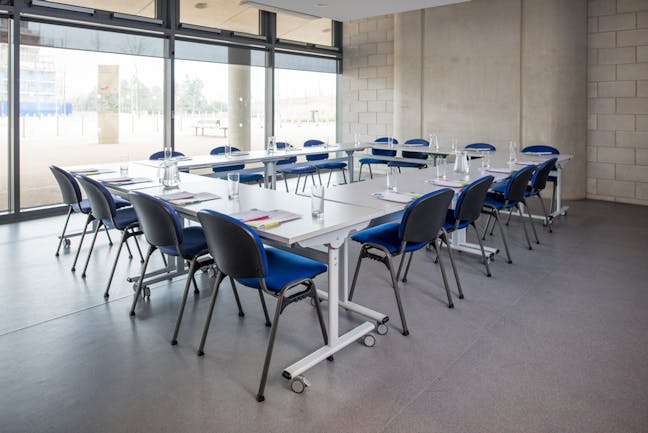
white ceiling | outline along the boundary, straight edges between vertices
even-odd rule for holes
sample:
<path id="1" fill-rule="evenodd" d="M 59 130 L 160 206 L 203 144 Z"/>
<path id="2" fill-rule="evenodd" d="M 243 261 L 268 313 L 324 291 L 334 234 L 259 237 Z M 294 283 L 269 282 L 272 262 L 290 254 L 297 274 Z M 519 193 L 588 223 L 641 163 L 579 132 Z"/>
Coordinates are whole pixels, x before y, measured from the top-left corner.
<path id="1" fill-rule="evenodd" d="M 316 16 L 329 18 L 340 21 L 346 21 L 394 13 L 409 11 L 444 5 L 464 2 L 469 0 L 253 0 L 257 3 Z"/>

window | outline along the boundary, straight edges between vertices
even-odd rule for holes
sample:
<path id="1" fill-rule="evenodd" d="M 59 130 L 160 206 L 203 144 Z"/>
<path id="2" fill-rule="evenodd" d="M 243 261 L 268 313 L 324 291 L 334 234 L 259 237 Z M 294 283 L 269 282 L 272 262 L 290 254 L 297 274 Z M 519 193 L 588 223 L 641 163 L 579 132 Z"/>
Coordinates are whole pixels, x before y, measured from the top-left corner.
<path id="1" fill-rule="evenodd" d="M 0 17 L 0 213 L 4 213 L 11 207 L 9 202 L 10 198 L 9 190 L 10 186 L 9 177 L 10 167 L 9 130 L 9 118 L 8 113 L 9 105 L 8 90 L 9 92 L 8 71 L 8 60 L 9 56 L 8 35 L 8 20 Z"/>
<path id="2" fill-rule="evenodd" d="M 62 1 L 56 1 L 56 3 L 62 3 L 70 5 L 79 6 L 88 8 L 105 10 L 133 15 L 143 16 L 151 18 L 155 18 L 156 0 L 71 0 L 64 0 Z"/>
<path id="3" fill-rule="evenodd" d="M 188 154 L 205 154 L 215 147 L 226 144 L 230 144 L 241 149 L 263 149 L 265 133 L 265 52 L 239 48 L 180 41 L 176 42 L 175 82 L 175 149 Z"/>
<path id="4" fill-rule="evenodd" d="M 21 184 L 20 199 L 22 208 L 41 206 L 60 202 L 60 193 L 48 169 L 51 164 L 64 166 L 68 165 L 113 162 L 125 156 L 132 160 L 143 159 L 163 147 L 163 59 L 147 55 L 162 53 L 162 41 L 153 38 L 26 22 L 21 30 L 20 67 L 20 128 L 21 152 L 20 176 Z"/>
<path id="5" fill-rule="evenodd" d="M 332 34 L 333 30 L 333 24 L 332 20 L 325 18 L 318 18 L 314 17 L 311 19 L 286 14 L 278 13 L 276 18 L 277 34 L 277 38 L 282 39 L 310 43 L 318 45 L 332 46 L 333 42 Z"/>
<path id="6" fill-rule="evenodd" d="M 240 5 L 240 0 L 180 0 L 180 21 L 184 23 L 202 26 L 252 34 L 256 35 L 260 34 L 259 15 L 258 9 L 252 7 Z"/>
<path id="7" fill-rule="evenodd" d="M 294 145 L 300 145 L 308 139 L 317 139 L 328 142 L 335 142 L 336 136 L 336 83 L 335 64 L 334 60 L 277 53 L 276 59 L 275 82 L 275 135 L 278 141 L 285 141 Z"/>

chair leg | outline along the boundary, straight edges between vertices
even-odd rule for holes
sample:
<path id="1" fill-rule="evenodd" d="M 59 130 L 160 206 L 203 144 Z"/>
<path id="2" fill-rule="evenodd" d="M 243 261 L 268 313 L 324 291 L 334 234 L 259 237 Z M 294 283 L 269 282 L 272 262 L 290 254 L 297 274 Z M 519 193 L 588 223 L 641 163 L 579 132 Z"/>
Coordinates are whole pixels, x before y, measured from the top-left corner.
<path id="1" fill-rule="evenodd" d="M 295 192 L 296 195 L 298 191 L 299 181 L 300 183 L 301 174 L 298 174 L 296 185 Z"/>
<path id="2" fill-rule="evenodd" d="M 403 308 L 399 290 L 397 277 L 394 273 L 393 267 L 391 261 L 390 257 L 385 257 L 384 263 L 387 265 L 391 277 L 393 288 L 395 295 L 403 330 L 402 334 L 406 336 L 409 335 L 409 331 L 406 322 L 405 314 Z"/>
<path id="3" fill-rule="evenodd" d="M 525 237 L 527 241 L 529 251 L 530 250 L 532 250 L 531 242 L 530 241 L 527 230 L 526 225 L 524 221 L 524 216 L 521 209 L 517 203 L 516 207 L 521 218 L 521 221 L 525 236 Z"/>
<path id="4" fill-rule="evenodd" d="M 287 181 L 287 176 L 284 172 L 283 177 L 285 183 L 286 191 L 287 192 L 289 192 L 289 189 Z"/>
<path id="5" fill-rule="evenodd" d="M 330 187 L 330 184 L 332 176 L 333 170 L 329 170 L 329 174 L 327 184 L 327 188 Z"/>
<path id="6" fill-rule="evenodd" d="M 144 259 L 139 243 L 135 234 L 134 236 L 134 228 L 132 228 L 131 231 L 132 235 L 133 233 L 133 238 L 140 257 L 140 262 L 143 263 Z"/>
<path id="7" fill-rule="evenodd" d="M 59 242 L 56 251 L 55 256 L 58 257 L 59 255 L 60 250 L 66 231 L 70 217 L 73 211 L 72 207 L 70 206 L 69 205 L 67 216 L 64 225 L 62 233 L 61 233 Z"/>
<path id="8" fill-rule="evenodd" d="M 242 307 L 239 296 L 234 279 L 231 276 L 229 277 L 234 296 L 237 304 L 238 310 L 238 316 L 240 317 L 244 317 L 245 315 L 243 310 Z"/>
<path id="9" fill-rule="evenodd" d="M 321 177 L 320 172 L 319 170 L 316 170 L 317 176 L 318 174 L 319 184 L 322 185 L 323 185 Z M 313 182 L 313 185 L 315 185 L 314 178 L 313 174 L 311 172 L 311 178 Z"/>
<path id="10" fill-rule="evenodd" d="M 311 294 L 313 297 L 320 327 L 324 343 L 326 346 L 328 343 L 328 339 L 327 332 L 322 313 L 320 305 L 320 301 L 317 292 L 315 284 L 311 281 L 310 285 L 311 287 Z"/>
<path id="11" fill-rule="evenodd" d="M 406 266 L 404 276 L 403 274 L 402 282 L 407 282 L 407 276 L 409 271 L 413 256 L 413 252 L 411 252 Z"/>
<path id="12" fill-rule="evenodd" d="M 200 292 L 197 282 L 195 278 L 195 273 L 192 279 L 191 278 L 194 288 L 194 294 L 199 294 Z"/>
<path id="13" fill-rule="evenodd" d="M 128 252 L 128 256 L 129 260 L 133 258 L 132 252 L 128 242 L 127 239 L 125 243 Z"/>
<path id="14" fill-rule="evenodd" d="M 86 278 L 86 272 L 91 256 L 96 239 L 97 236 L 100 229 L 101 229 L 102 223 L 103 222 L 99 221 L 97 223 L 96 229 L 95 229 L 91 243 L 90 250 L 89 250 L 83 270 L 82 274 L 82 278 Z"/>
<path id="15" fill-rule="evenodd" d="M 485 265 L 487 276 L 490 277 L 492 276 L 487 258 L 485 252 L 481 238 L 479 236 L 479 232 L 474 222 L 472 222 L 471 225 L 474 229 L 477 235 L 477 239 L 480 247 L 483 261 L 484 266 Z"/>
<path id="16" fill-rule="evenodd" d="M 366 252 L 364 247 L 362 247 L 357 261 L 356 268 L 349 293 L 348 300 L 352 301 L 360 269 L 361 264 Z"/>
<path id="17" fill-rule="evenodd" d="M 362 167 L 363 169 L 364 164 L 360 164 L 359 172 L 358 177 L 358 181 L 361 181 L 362 180 L 361 176 L 362 172 Z"/>
<path id="18" fill-rule="evenodd" d="M 549 231 L 551 233 L 553 232 L 551 227 L 552 223 L 552 222 L 549 217 L 543 200 L 539 192 L 538 192 L 537 196 L 540 203 L 542 207 L 543 213 L 545 217 L 545 221 Z"/>
<path id="19" fill-rule="evenodd" d="M 493 215 L 489 214 L 486 224 L 483 231 L 482 240 L 484 240 L 486 239 L 486 235 L 488 231 L 490 224 L 492 216 Z"/>
<path id="20" fill-rule="evenodd" d="M 202 357 L 204 354 L 204 348 L 215 304 L 220 284 L 226 275 L 219 271 L 218 272 L 213 287 L 213 291 L 208 312 L 203 331 L 197 355 Z"/>
<path id="21" fill-rule="evenodd" d="M 264 314 L 265 320 L 265 326 L 270 327 L 271 325 L 270 319 L 269 317 L 267 308 L 262 290 L 259 287 L 258 291 L 260 299 L 260 300 Z"/>
<path id="22" fill-rule="evenodd" d="M 267 349 L 258 392 L 256 398 L 259 403 L 265 400 L 264 393 L 267 377 L 269 367 L 273 350 L 274 344 L 280 316 L 282 309 L 284 298 L 283 290 L 278 296 L 273 323 Z"/>
<path id="23" fill-rule="evenodd" d="M 168 263 L 165 255 L 160 249 L 160 254 L 162 258 L 165 268 L 169 267 L 168 266 Z"/>
<path id="24" fill-rule="evenodd" d="M 91 222 L 93 218 L 91 214 L 88 214 L 79 243 L 73 264 L 71 270 L 74 273 L 76 269 L 76 265 L 80 252 L 85 236 L 89 223 Z"/>
<path id="25" fill-rule="evenodd" d="M 454 308 L 454 306 L 450 290 L 444 265 L 436 242 L 434 242 L 433 245 L 436 252 L 439 258 L 439 265 L 441 272 L 446 293 L 448 301 L 448 308 Z"/>
<path id="26" fill-rule="evenodd" d="M 113 265 L 104 294 L 104 298 L 109 298 L 109 291 L 120 255 L 123 245 L 129 237 L 129 233 L 125 229 L 122 234 L 122 239 L 119 245 L 115 259 Z"/>
<path id="27" fill-rule="evenodd" d="M 459 294 L 459 298 L 464 300 L 464 296 L 461 285 L 457 269 L 455 264 L 451 246 L 449 245 L 449 241 L 447 237 L 447 233 L 443 229 L 441 237 L 442 241 L 445 242 L 453 271 L 455 278 Z M 440 254 L 438 249 L 437 255 Z"/>
<path id="28" fill-rule="evenodd" d="M 341 170 L 343 177 L 344 183 L 346 184 L 348 183 L 346 177 L 345 169 L 343 167 Z"/>
<path id="29" fill-rule="evenodd" d="M 141 270 L 136 293 L 135 293 L 130 312 L 130 317 L 135 316 L 135 308 L 139 299 L 144 285 L 143 283 L 146 271 L 149 261 L 150 257 L 153 253 L 155 251 L 155 247 L 151 245 L 148 250 L 144 263 Z"/>
<path id="30" fill-rule="evenodd" d="M 404 252 L 401 257 L 401 259 L 399 265 L 398 270 L 396 274 L 396 278 L 397 280 L 400 279 L 401 273 L 403 269 L 403 266 L 407 257 L 407 253 L 405 252 Z"/>
<path id="31" fill-rule="evenodd" d="M 527 201 L 522 202 L 524 203 L 527 213 L 528 218 L 537 244 L 540 244 L 539 239 L 536 231 L 535 226 L 533 223 L 533 219 L 529 208 L 526 202 Z"/>
<path id="32" fill-rule="evenodd" d="M 194 259 L 190 260 L 190 266 L 186 281 L 182 300 L 180 305 L 175 327 L 173 335 L 171 341 L 171 345 L 177 345 L 177 339 L 187 300 L 188 296 L 189 289 L 194 276 L 197 261 L 195 257 Z"/>
<path id="33" fill-rule="evenodd" d="M 109 242 L 109 245 L 112 246 L 113 244 L 113 242 L 109 233 L 108 227 L 106 226 L 104 226 L 105 232 Z"/>
<path id="34" fill-rule="evenodd" d="M 370 172 L 370 178 L 373 179 L 372 168 L 371 169 L 371 164 L 368 164 L 369 174 Z"/>
<path id="35" fill-rule="evenodd" d="M 509 212 L 507 220 L 505 224 L 507 226 L 509 226 L 510 221 L 512 214 L 512 208 L 513 207 L 509 208 Z"/>
<path id="36" fill-rule="evenodd" d="M 499 230 L 501 235 L 507 257 L 507 262 L 511 265 L 512 261 L 505 233 L 503 227 L 499 218 L 499 211 L 495 209 L 494 212 L 495 220 L 495 224 L 497 224 Z"/>

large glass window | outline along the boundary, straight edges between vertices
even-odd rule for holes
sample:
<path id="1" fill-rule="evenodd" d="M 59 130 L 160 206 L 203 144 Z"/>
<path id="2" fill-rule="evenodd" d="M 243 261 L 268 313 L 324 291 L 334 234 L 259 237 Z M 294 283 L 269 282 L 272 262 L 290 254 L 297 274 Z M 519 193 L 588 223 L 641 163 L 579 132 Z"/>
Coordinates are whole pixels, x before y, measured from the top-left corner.
<path id="1" fill-rule="evenodd" d="M 281 39 L 303 42 L 326 46 L 331 46 L 333 42 L 332 36 L 333 26 L 332 20 L 325 18 L 308 18 L 287 14 L 278 13 L 276 19 L 277 33 L 277 37 Z"/>
<path id="2" fill-rule="evenodd" d="M 278 53 L 276 58 L 275 83 L 275 134 L 278 141 L 285 141 L 294 145 L 300 145 L 308 139 L 317 139 L 328 142 L 335 142 L 336 134 L 336 86 L 335 61 L 333 60 L 291 55 Z"/>
<path id="3" fill-rule="evenodd" d="M 8 42 L 8 20 L 0 17 L 0 213 L 6 212 L 11 207 L 9 202 L 10 196 L 9 191 L 10 185 L 9 132 L 8 99 L 8 59 L 9 55 Z"/>
<path id="4" fill-rule="evenodd" d="M 51 164 L 63 166 L 117 161 L 124 157 L 134 160 L 146 158 L 163 147 L 163 59 L 149 55 L 162 54 L 163 41 L 152 38 L 26 22 L 21 30 L 20 67 L 20 155 L 21 208 L 60 203 L 60 193 L 48 169 Z M 85 52 L 79 48 L 95 50 Z"/>
<path id="5" fill-rule="evenodd" d="M 156 1 L 154 0 L 59 0 L 55 2 L 95 9 L 99 9 L 139 16 L 151 17 L 151 18 L 155 17 Z"/>
<path id="6" fill-rule="evenodd" d="M 230 144 L 241 149 L 262 149 L 265 135 L 265 52 L 245 49 L 178 41 L 176 45 L 175 80 L 175 149 L 186 154 L 207 154 L 212 148 L 226 144 Z"/>
<path id="7" fill-rule="evenodd" d="M 239 0 L 180 0 L 180 21 L 184 23 L 234 31 L 258 35 L 260 33 L 259 18 L 259 10 L 253 7 L 241 5 Z"/>

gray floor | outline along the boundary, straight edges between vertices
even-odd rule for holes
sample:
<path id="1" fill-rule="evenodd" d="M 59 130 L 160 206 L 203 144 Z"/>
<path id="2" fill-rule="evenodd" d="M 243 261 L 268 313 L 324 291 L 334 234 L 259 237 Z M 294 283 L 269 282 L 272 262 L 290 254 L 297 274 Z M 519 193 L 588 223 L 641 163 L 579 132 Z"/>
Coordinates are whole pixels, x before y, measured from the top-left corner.
<path id="1" fill-rule="evenodd" d="M 287 309 L 282 318 L 264 404 L 254 401 L 267 337 L 256 292 L 241 288 L 246 317 L 238 318 L 229 286 L 223 286 L 203 359 L 195 354 L 211 291 L 208 275 L 200 275 L 201 293 L 190 299 L 178 346 L 168 345 L 183 281 L 155 285 L 149 302 L 139 307 L 136 319 L 127 315 L 133 291 L 124 278 L 138 271 L 139 261 L 122 260 L 109 302 L 103 302 L 103 288 L 115 250 L 101 236 L 86 281 L 70 272 L 71 251 L 54 258 L 55 236 L 63 218 L 0 226 L 0 432 L 254 432 L 648 432 L 648 208 L 591 201 L 573 203 L 568 216 L 556 222 L 554 235 L 541 230 L 541 244 L 532 251 L 525 250 L 520 225 L 514 219 L 509 230 L 515 264 L 509 266 L 500 256 L 493 265 L 493 278 L 486 278 L 478 260 L 465 254 L 458 259 L 466 300 L 457 300 L 454 311 L 445 307 L 440 275 L 429 253 L 417 253 L 403 294 L 412 336 L 401 336 L 396 308 L 384 268 L 375 261 L 364 266 L 356 300 L 392 315 L 390 333 L 379 337 L 373 349 L 356 343 L 306 374 L 313 385 L 302 395 L 293 394 L 280 369 L 321 345 L 313 309 L 306 301 Z M 361 320 L 345 313 L 341 323 L 344 330 Z M 499 245 L 497 236 L 487 242 Z M 325 277 L 316 282 L 324 288 Z"/>

